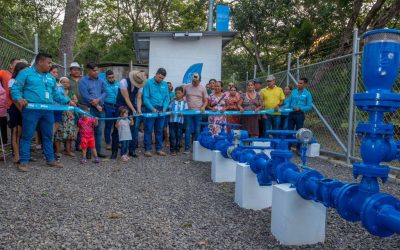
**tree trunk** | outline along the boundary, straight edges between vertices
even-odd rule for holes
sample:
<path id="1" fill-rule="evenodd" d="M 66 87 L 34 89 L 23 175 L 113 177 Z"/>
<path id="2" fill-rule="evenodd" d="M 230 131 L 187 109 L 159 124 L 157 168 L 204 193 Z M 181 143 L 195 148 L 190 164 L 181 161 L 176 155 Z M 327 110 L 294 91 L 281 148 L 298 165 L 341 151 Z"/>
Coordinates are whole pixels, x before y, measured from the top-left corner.
<path id="1" fill-rule="evenodd" d="M 80 7 L 81 1 L 79 0 L 68 0 L 66 5 L 64 21 L 63 22 L 61 39 L 59 49 L 59 61 L 63 66 L 64 60 L 64 53 L 66 53 L 66 57 L 67 67 L 73 60 L 73 50 L 75 42 L 75 39 L 77 28 L 78 19 L 80 11 Z"/>

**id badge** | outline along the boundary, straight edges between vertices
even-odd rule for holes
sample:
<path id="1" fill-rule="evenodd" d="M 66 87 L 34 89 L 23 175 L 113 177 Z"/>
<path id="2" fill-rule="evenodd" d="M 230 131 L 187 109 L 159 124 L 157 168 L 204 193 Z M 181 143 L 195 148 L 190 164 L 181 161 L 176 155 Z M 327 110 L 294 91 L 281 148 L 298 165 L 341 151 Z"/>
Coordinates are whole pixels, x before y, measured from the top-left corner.
<path id="1" fill-rule="evenodd" d="M 50 96 L 49 92 L 46 91 L 45 94 L 45 98 L 48 99 L 50 98 Z"/>

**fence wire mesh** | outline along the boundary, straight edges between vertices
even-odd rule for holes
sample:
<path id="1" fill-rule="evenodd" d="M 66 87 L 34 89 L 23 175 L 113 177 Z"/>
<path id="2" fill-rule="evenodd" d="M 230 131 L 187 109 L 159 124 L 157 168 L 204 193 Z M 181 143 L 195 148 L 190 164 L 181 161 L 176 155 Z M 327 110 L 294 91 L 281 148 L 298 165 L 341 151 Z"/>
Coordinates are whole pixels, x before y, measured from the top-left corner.
<path id="1" fill-rule="evenodd" d="M 0 69 L 7 69 L 12 59 L 16 58 L 19 59 L 25 59 L 28 63 L 32 62 L 36 54 L 32 51 L 17 44 L 12 42 L 5 38 L 0 36 Z"/>

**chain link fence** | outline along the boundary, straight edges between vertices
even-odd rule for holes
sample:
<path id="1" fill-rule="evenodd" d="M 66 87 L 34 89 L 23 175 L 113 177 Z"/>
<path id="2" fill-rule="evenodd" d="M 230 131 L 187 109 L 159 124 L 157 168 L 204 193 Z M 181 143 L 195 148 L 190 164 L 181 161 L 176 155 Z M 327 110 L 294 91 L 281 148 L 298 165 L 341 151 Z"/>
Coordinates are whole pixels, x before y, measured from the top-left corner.
<path id="1" fill-rule="evenodd" d="M 32 62 L 35 56 L 35 52 L 31 50 L 21 46 L 5 38 L 0 36 L 0 69 L 8 69 L 9 66 L 12 59 L 16 58 L 19 59 L 25 59 L 28 63 Z"/>

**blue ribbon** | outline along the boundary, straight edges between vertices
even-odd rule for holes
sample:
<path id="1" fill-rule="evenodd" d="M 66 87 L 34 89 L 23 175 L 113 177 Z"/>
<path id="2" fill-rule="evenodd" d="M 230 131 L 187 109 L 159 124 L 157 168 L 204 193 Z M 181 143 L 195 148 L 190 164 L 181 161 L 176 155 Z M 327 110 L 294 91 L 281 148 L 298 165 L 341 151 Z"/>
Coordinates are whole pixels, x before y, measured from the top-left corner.
<path id="1" fill-rule="evenodd" d="M 146 118 L 149 118 L 163 116 L 167 116 L 172 114 L 187 115 L 198 115 L 202 114 L 207 115 L 222 115 L 226 116 L 241 115 L 257 115 L 269 114 L 277 112 L 284 113 L 288 113 L 292 111 L 292 109 L 280 109 L 277 111 L 272 109 L 268 110 L 262 110 L 257 112 L 255 111 L 242 111 L 244 112 L 236 111 L 227 111 L 223 112 L 217 111 L 211 111 L 207 110 L 203 112 L 196 110 L 187 110 L 178 112 L 174 112 L 170 111 L 166 112 L 149 113 L 135 114 L 128 117 L 135 117 L 142 116 Z M 44 104 L 30 103 L 24 108 L 35 110 L 39 110 L 62 111 L 72 111 L 91 117 L 95 118 L 94 116 L 84 111 L 78 107 L 60 105 Z M 99 120 L 116 120 L 120 118 L 99 118 Z"/>

